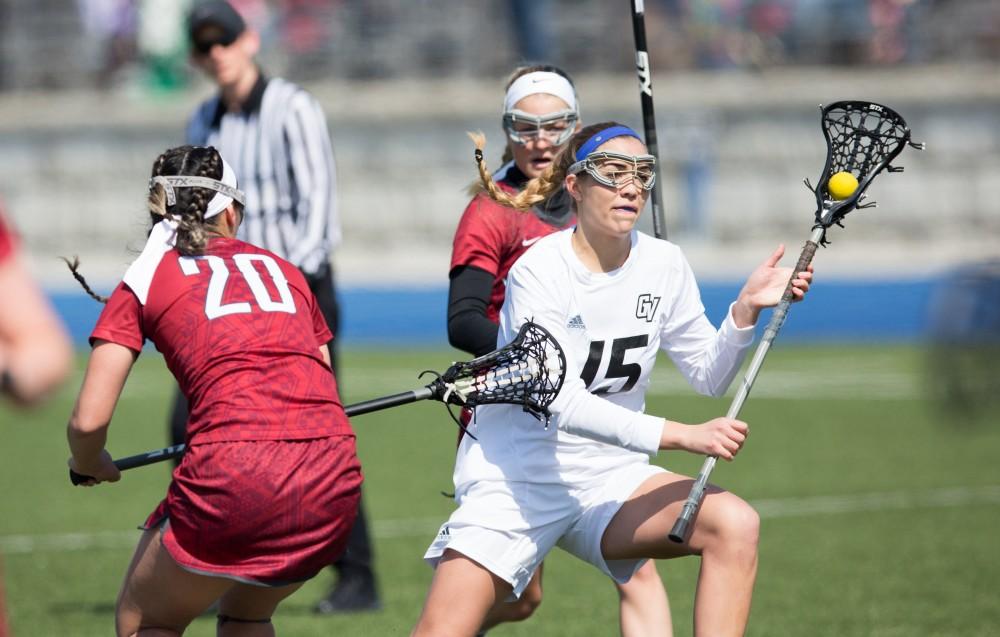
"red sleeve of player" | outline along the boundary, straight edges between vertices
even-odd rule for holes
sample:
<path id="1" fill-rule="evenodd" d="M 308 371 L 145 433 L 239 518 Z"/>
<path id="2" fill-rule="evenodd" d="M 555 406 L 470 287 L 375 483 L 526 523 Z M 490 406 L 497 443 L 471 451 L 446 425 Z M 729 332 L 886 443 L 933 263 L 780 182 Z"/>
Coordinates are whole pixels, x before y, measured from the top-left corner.
<path id="1" fill-rule="evenodd" d="M 96 338 L 122 345 L 136 352 L 140 352 L 144 342 L 144 337 L 142 329 L 142 307 L 136 296 L 124 283 L 120 283 L 111 296 L 100 316 L 90 338 L 90 343 L 93 347 Z"/>
<path id="2" fill-rule="evenodd" d="M 308 302 L 313 328 L 317 343 L 317 347 L 325 345 L 334 337 L 328 326 L 317 301 L 315 295 L 312 294 L 308 287 L 306 287 L 308 294 Z"/>
<path id="3" fill-rule="evenodd" d="M 494 202 L 481 193 L 473 199 L 464 212 L 455 234 L 450 271 L 460 266 L 473 266 L 495 275 L 499 272 L 501 257 L 500 251 L 505 242 L 505 232 L 509 224 L 505 222 L 505 212 L 509 210 Z"/>
<path id="4" fill-rule="evenodd" d="M 0 209 L 0 262 L 3 262 L 16 252 L 17 245 L 16 236 L 12 228 L 3 216 L 3 211 Z"/>

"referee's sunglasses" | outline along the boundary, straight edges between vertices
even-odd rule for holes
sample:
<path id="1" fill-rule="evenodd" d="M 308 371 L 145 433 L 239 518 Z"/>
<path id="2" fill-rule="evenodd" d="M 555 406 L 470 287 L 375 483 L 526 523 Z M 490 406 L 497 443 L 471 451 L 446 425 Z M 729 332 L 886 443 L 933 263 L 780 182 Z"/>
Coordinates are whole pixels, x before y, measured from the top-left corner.
<path id="1" fill-rule="evenodd" d="M 192 42 L 192 47 L 195 55 L 202 56 L 206 56 L 210 54 L 213 47 L 217 45 L 224 47 L 230 46 L 239 36 L 228 33 L 216 33 L 209 37 L 199 38 L 195 38 Z"/>

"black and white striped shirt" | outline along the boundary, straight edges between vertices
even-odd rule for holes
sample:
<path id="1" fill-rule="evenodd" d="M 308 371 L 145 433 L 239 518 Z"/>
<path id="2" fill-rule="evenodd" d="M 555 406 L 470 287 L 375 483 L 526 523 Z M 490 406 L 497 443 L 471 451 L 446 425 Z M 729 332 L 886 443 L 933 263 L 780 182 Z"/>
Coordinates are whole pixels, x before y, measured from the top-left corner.
<path id="1" fill-rule="evenodd" d="M 245 219 L 239 230 L 238 238 L 276 253 L 298 267 L 307 275 L 316 275 L 327 264 L 331 250 L 340 242 L 341 232 L 335 197 L 336 180 L 334 159 L 325 117 L 317 100 L 301 87 L 280 78 L 266 78 L 261 75 L 240 112 L 229 112 L 218 95 L 203 102 L 192 116 L 187 129 L 187 142 L 194 145 L 214 146 L 234 168 L 241 188 L 246 194 Z"/>

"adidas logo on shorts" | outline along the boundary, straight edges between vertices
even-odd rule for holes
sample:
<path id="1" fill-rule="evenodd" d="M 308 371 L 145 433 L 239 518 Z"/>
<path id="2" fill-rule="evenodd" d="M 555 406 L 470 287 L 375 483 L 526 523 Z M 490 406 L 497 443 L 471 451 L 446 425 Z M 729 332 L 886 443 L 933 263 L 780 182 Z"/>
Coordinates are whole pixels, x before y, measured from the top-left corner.
<path id="1" fill-rule="evenodd" d="M 583 321 L 582 316 L 578 314 L 570 319 L 567 324 L 567 328 L 572 329 L 587 329 Z"/>

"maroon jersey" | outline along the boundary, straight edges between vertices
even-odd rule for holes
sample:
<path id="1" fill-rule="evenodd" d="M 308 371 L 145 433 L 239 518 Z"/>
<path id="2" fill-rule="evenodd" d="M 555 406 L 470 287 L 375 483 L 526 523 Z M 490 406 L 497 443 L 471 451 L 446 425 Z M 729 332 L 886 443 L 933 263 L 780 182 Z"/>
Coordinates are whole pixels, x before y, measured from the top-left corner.
<path id="1" fill-rule="evenodd" d="M 0 211 L 0 263 L 2 263 L 11 257 L 15 253 L 17 246 L 16 237 L 11 227 L 4 218 L 2 209 Z"/>
<path id="2" fill-rule="evenodd" d="M 154 273 L 145 306 L 125 283 L 120 284 L 105 307 L 91 336 L 122 345 L 138 352 L 147 338 L 160 350 L 190 405 L 187 444 L 258 440 L 294 440 L 353 434 L 339 398 L 334 378 L 318 349 L 332 338 L 304 277 L 297 268 L 269 252 L 235 239 L 212 239 L 203 257 L 181 257 L 175 249 L 166 253 Z"/>
<path id="3" fill-rule="evenodd" d="M 486 317 L 495 323 L 499 323 L 499 312 L 505 298 L 505 281 L 508 271 L 520 256 L 539 239 L 566 226 L 553 225 L 542 220 L 532 211 L 519 211 L 494 202 L 483 192 L 474 197 L 465 210 L 455 233 L 450 271 L 461 266 L 472 266 L 493 274 L 494 281 Z M 516 192 L 515 184 L 509 181 L 499 181 L 497 185 L 509 192 Z"/>
<path id="4" fill-rule="evenodd" d="M 353 436 L 338 436 L 305 441 L 261 441 L 196 445 L 190 448 L 175 472 L 166 498 L 147 519 L 142 528 L 163 528 L 162 543 L 180 566 L 198 573 L 207 573 L 270 586 L 280 586 L 310 578 L 342 556 L 358 509 L 362 479 Z"/>

